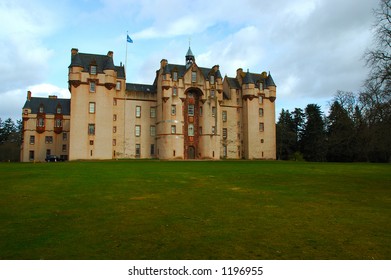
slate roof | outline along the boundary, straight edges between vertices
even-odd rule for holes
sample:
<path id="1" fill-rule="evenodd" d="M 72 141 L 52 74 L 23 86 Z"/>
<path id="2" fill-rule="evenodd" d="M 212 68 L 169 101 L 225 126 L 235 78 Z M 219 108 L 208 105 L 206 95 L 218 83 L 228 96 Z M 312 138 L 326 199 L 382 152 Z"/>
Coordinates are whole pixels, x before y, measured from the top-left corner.
<path id="1" fill-rule="evenodd" d="M 239 89 L 241 88 L 239 83 L 237 79 L 236 78 L 228 77 L 226 75 L 225 79 L 227 79 L 228 84 L 230 88 Z"/>
<path id="2" fill-rule="evenodd" d="M 254 82 L 253 75 L 255 74 L 250 74 L 248 69 L 247 72 L 244 78 L 243 79 L 243 84 L 254 84 Z"/>
<path id="3" fill-rule="evenodd" d="M 69 99 L 52 98 L 36 97 L 31 97 L 31 99 L 26 101 L 23 107 L 23 109 L 31 109 L 31 113 L 33 114 L 37 114 L 39 112 L 39 108 L 42 104 L 44 107 L 44 113 L 47 114 L 56 114 L 56 109 L 59 103 L 61 107 L 63 116 L 64 115 L 70 115 L 70 104 L 71 100 Z"/>
<path id="4" fill-rule="evenodd" d="M 152 85 L 142 84 L 130 83 L 126 83 L 126 91 L 134 91 L 150 93 L 156 93 L 156 86 Z"/>
<path id="5" fill-rule="evenodd" d="M 263 74 L 259 74 L 247 72 L 244 78 L 243 79 L 243 84 L 253 83 L 257 87 L 259 87 L 260 82 L 262 82 L 264 88 L 266 88 L 270 86 L 276 86 L 276 85 L 270 73 L 268 74 L 266 78 L 265 78 Z M 226 77 L 228 84 L 230 88 L 240 89 L 241 87 L 239 82 L 236 77 L 234 78 L 230 77 Z"/>
<path id="6" fill-rule="evenodd" d="M 178 74 L 178 78 L 183 78 L 187 70 L 186 66 L 185 65 L 171 64 L 167 64 L 163 70 L 163 74 L 171 73 L 176 71 Z M 209 80 L 209 77 L 212 73 L 215 77 L 216 78 L 222 78 L 220 71 L 218 69 L 215 73 L 212 66 L 212 68 L 198 67 L 202 73 L 205 79 Z"/>
<path id="7" fill-rule="evenodd" d="M 124 66 L 115 66 L 114 63 L 113 58 L 107 55 L 90 54 L 84 53 L 78 53 L 71 56 L 71 63 L 68 67 L 78 66 L 83 67 L 83 71 L 88 72 L 90 71 L 90 65 L 97 65 L 97 73 L 103 73 L 103 70 L 113 70 L 117 71 L 117 78 L 125 78 Z"/>

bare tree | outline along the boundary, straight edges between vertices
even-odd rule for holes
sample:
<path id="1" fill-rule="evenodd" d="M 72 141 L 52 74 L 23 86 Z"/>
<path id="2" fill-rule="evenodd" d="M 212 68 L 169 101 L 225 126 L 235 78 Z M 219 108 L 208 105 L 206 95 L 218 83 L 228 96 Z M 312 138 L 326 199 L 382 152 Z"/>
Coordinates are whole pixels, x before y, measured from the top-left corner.
<path id="1" fill-rule="evenodd" d="M 383 94 L 381 97 L 382 101 L 388 102 L 390 100 L 391 86 L 391 0 L 380 0 L 379 8 L 374 11 L 375 18 L 374 29 L 374 48 L 366 52 L 365 55 L 366 62 L 370 69 L 370 74 L 367 83 L 376 84 L 375 87 L 379 87 Z"/>

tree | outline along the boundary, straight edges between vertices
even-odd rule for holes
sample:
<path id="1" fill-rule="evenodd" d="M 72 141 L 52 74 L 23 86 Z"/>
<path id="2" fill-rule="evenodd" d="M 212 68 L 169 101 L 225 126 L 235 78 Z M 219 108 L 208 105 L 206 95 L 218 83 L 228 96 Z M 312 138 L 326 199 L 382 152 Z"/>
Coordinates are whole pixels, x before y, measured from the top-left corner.
<path id="1" fill-rule="evenodd" d="M 328 123 L 327 128 L 327 160 L 330 161 L 344 162 L 353 161 L 355 152 L 354 138 L 355 136 L 354 124 L 347 111 L 338 101 L 334 101 L 334 102 L 331 106 L 329 115 L 327 118 Z"/>
<path id="2" fill-rule="evenodd" d="M 291 115 L 289 111 L 282 109 L 278 121 L 276 125 L 277 157 L 279 159 L 285 160 L 289 159 L 294 152 L 295 152 L 295 148 L 296 138 L 294 130 L 294 123 Z"/>
<path id="3" fill-rule="evenodd" d="M 316 104 L 309 104 L 305 109 L 305 120 L 303 132 L 301 139 L 301 148 L 304 158 L 309 161 L 324 161 L 326 158 L 326 152 L 325 123 L 323 118 L 323 114 L 320 109 L 320 106 Z"/>
<path id="4" fill-rule="evenodd" d="M 364 89 L 360 94 L 360 101 L 363 105 L 364 117 L 366 119 L 370 136 L 368 140 L 368 158 L 372 161 L 391 161 L 391 0 L 381 0 L 379 8 L 374 11 L 375 16 L 374 33 L 374 48 L 365 53 L 366 62 L 370 69 L 370 74 L 365 83 Z"/>
<path id="5" fill-rule="evenodd" d="M 370 68 L 370 75 L 366 82 L 376 85 L 384 95 L 383 97 L 389 100 L 391 91 L 391 0 L 381 0 L 379 8 L 374 11 L 375 18 L 374 31 L 374 48 L 366 52 L 365 56 L 367 64 Z"/>
<path id="6" fill-rule="evenodd" d="M 7 118 L 3 123 L 0 118 L 0 143 L 3 143 L 7 141 L 12 133 L 15 133 L 17 130 L 17 128 L 15 124 L 11 118 Z"/>
<path id="7" fill-rule="evenodd" d="M 10 117 L 3 122 L 0 118 L 0 161 L 18 161 L 20 156 L 21 133 L 22 122 L 18 120 L 18 125 L 15 125 L 14 121 Z"/>

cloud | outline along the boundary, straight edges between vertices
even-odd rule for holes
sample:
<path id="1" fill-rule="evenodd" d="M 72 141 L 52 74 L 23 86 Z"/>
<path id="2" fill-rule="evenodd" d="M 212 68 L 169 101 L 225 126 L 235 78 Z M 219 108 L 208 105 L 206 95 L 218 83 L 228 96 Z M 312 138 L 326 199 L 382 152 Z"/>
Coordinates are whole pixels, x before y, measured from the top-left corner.
<path id="1" fill-rule="evenodd" d="M 23 89 L 15 89 L 8 91 L 2 93 L 2 101 L 0 114 L 0 118 L 4 120 L 9 117 L 15 120 L 21 118 L 22 109 L 27 97 L 27 91 L 31 91 L 33 97 L 47 97 L 50 95 L 55 95 L 59 98 L 70 98 L 70 94 L 68 89 L 59 87 L 55 85 L 46 83 L 42 83 L 29 86 Z"/>

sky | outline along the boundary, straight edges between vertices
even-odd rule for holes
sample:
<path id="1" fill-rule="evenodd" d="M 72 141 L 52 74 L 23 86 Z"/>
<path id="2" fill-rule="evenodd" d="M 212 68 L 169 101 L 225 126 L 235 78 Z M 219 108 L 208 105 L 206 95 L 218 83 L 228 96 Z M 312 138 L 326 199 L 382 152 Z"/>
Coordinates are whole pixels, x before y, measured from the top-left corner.
<path id="1" fill-rule="evenodd" d="M 374 19 L 373 11 L 378 5 L 378 0 L 272 0 L 211 1 L 207 0 L 76 0 L 0 0 L 0 50 L 2 54 L 0 61 L 0 119 L 20 119 L 28 89 L 36 98 L 55 94 L 60 98 L 70 98 L 68 87 L 68 69 L 71 59 L 71 48 L 78 48 L 80 52 L 106 55 L 108 51 L 114 51 L 114 64 L 126 63 L 127 82 L 151 84 L 163 58 L 174 64 L 185 64 L 185 55 L 190 44 L 198 66 L 210 68 L 218 63 L 222 76 L 235 77 L 238 68 L 255 73 L 270 72 L 277 86 L 276 118 L 283 109 L 303 108 L 312 103 L 319 104 L 324 112 L 328 113 L 328 104 L 338 90 L 358 92 L 368 72 L 363 55 L 373 42 L 372 31 Z M 125 42 L 127 33 L 133 40 L 133 44 Z"/>

